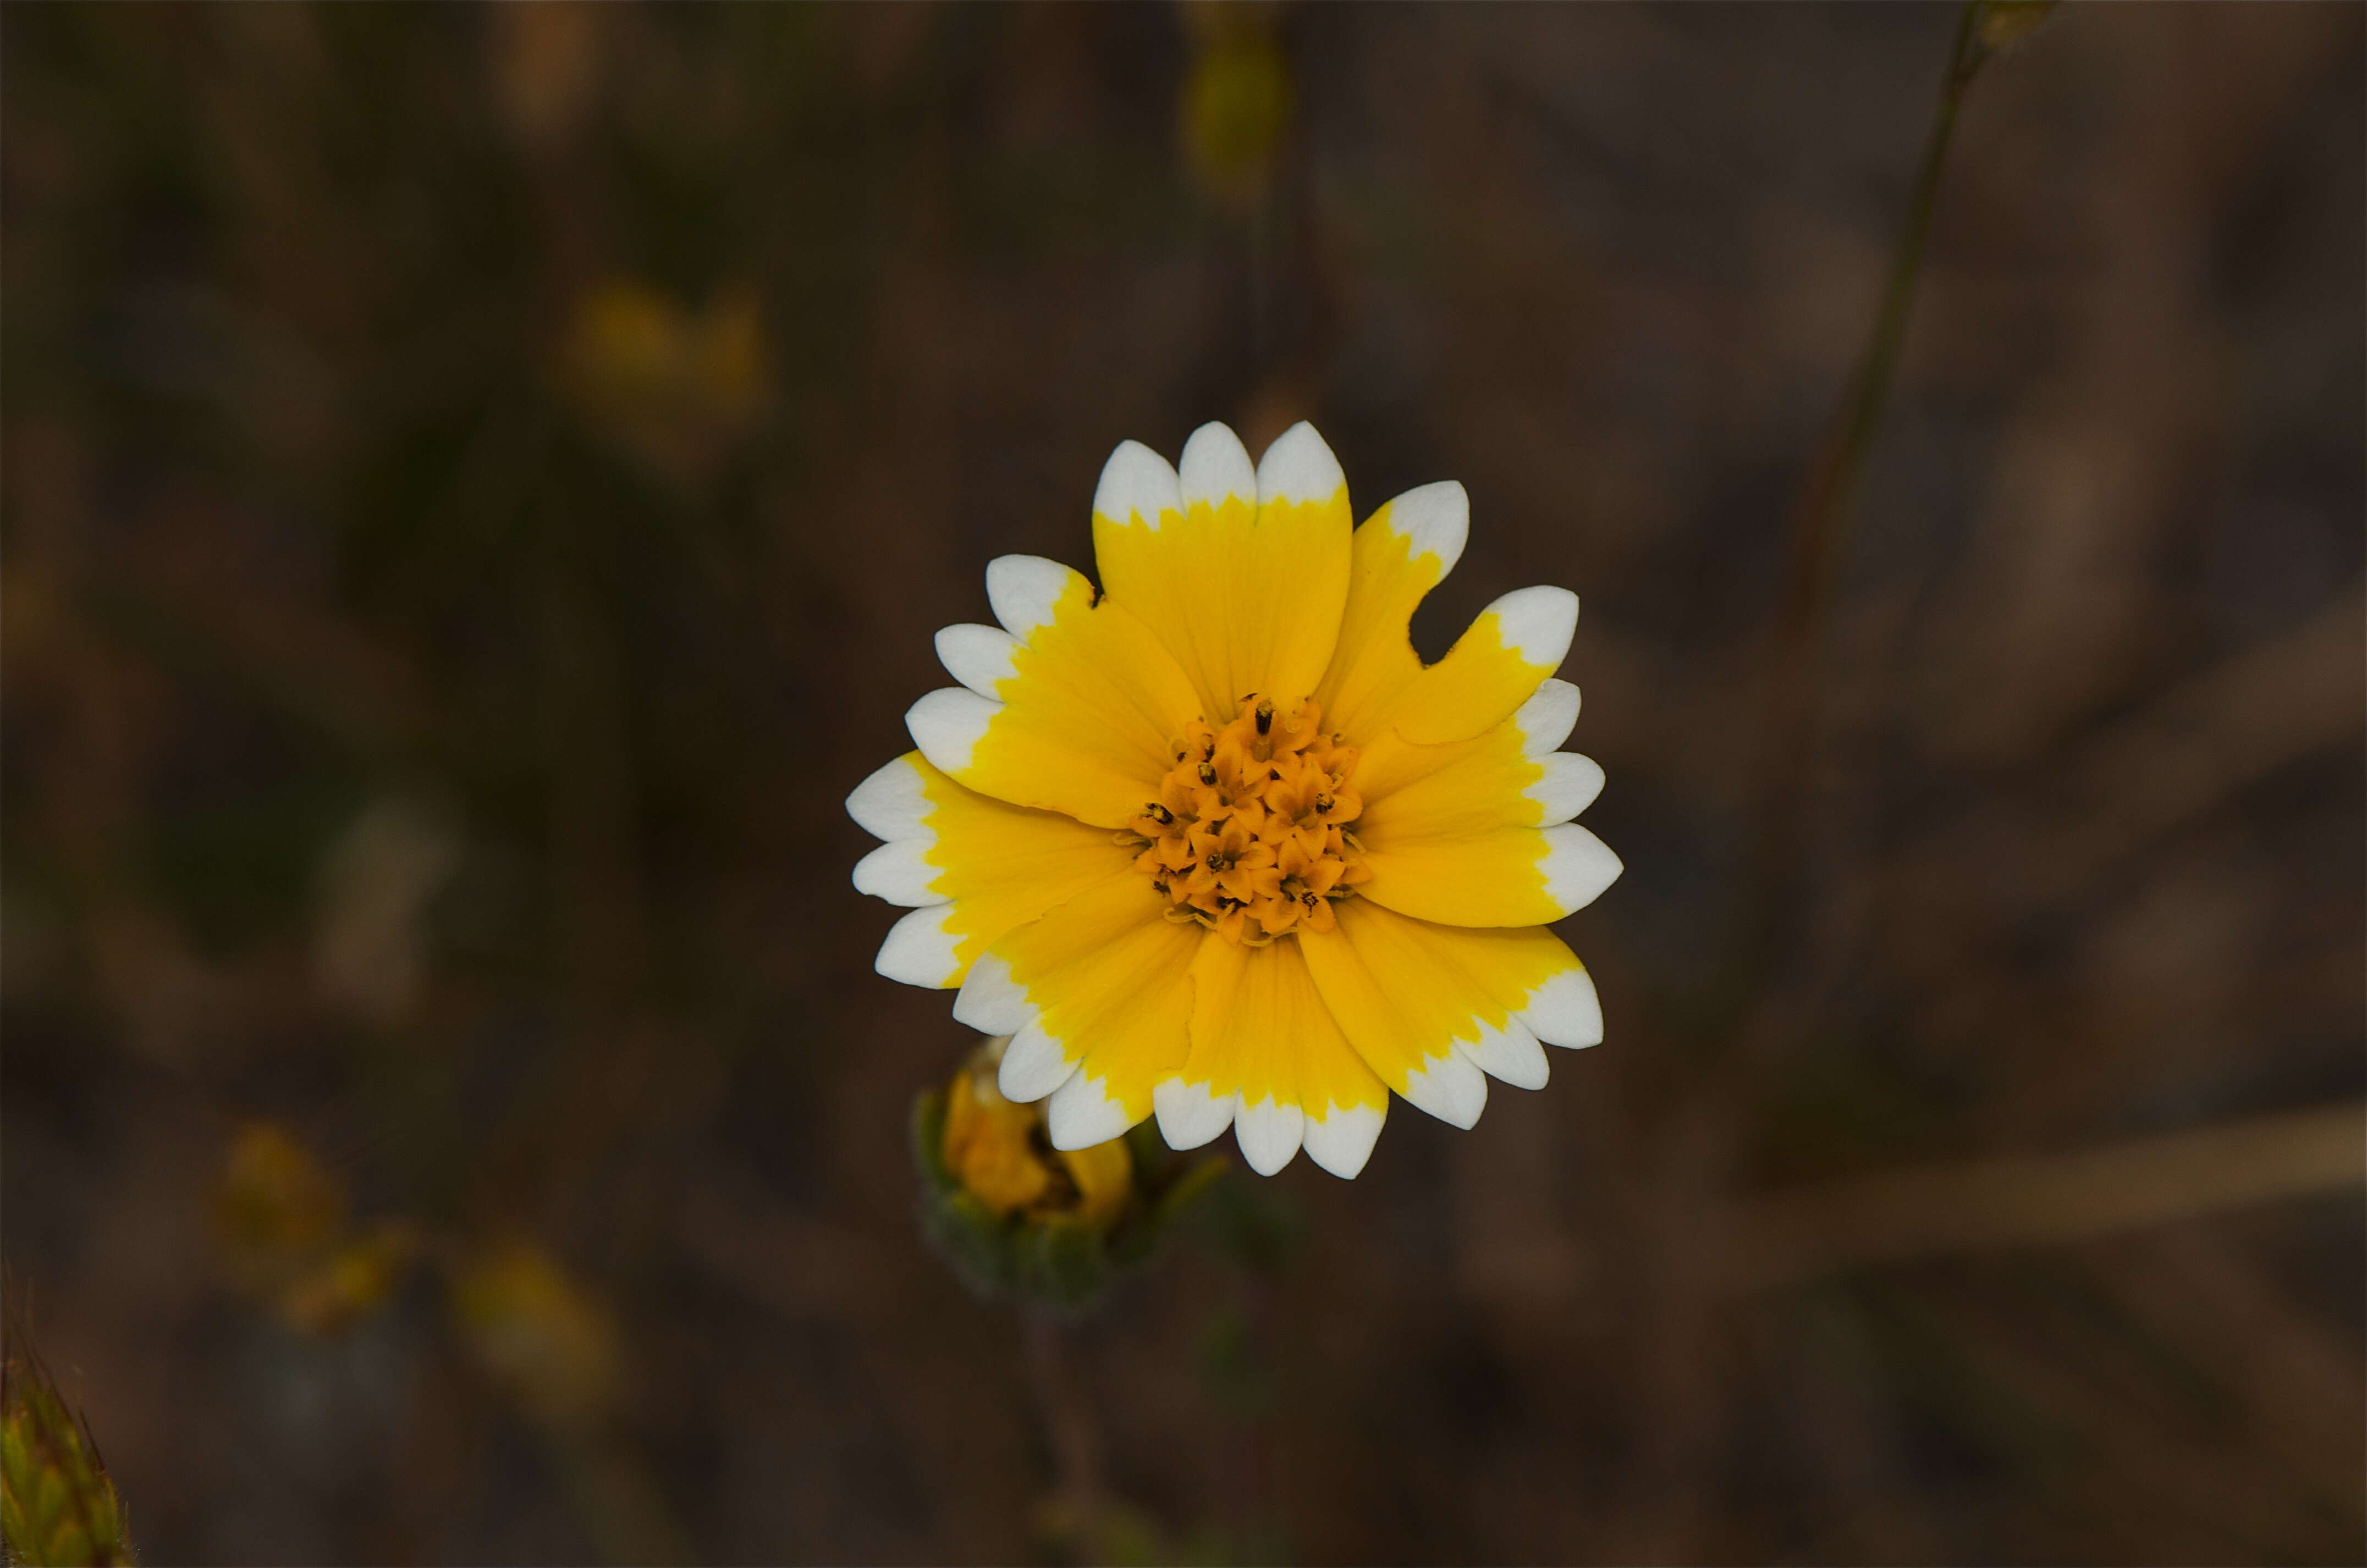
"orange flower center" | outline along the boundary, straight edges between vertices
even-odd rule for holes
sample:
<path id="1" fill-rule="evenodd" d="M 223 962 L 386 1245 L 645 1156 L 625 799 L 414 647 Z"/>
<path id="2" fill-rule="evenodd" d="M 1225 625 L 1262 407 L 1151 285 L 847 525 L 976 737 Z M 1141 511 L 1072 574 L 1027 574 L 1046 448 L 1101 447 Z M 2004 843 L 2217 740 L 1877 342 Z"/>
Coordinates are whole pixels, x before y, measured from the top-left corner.
<path id="1" fill-rule="evenodd" d="M 1220 729 L 1198 719 L 1174 746 L 1175 764 L 1121 840 L 1141 850 L 1136 863 L 1167 903 L 1170 920 L 1200 922 L 1232 942 L 1261 945 L 1305 928 L 1325 932 L 1336 923 L 1332 907 L 1370 876 L 1352 828 L 1363 803 L 1350 784 L 1359 752 L 1319 730 L 1319 705 L 1310 700 L 1285 713 L 1259 693 L 1243 698 L 1238 716 Z"/>

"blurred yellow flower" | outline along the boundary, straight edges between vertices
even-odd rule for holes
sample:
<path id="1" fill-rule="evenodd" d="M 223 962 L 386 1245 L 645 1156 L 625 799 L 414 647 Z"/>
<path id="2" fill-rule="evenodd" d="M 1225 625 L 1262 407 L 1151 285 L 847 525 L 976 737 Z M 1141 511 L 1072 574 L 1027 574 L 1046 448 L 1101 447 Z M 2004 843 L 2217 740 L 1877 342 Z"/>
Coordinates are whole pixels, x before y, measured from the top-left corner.
<path id="1" fill-rule="evenodd" d="M 345 1200 L 342 1186 L 285 1128 L 268 1122 L 254 1122 L 241 1128 L 233 1139 L 212 1204 L 216 1238 L 225 1259 L 243 1281 L 274 1289 L 325 1249 L 344 1224 Z"/>
<path id="2" fill-rule="evenodd" d="M 211 1201 L 217 1254 L 238 1289 L 266 1303 L 289 1326 L 313 1336 L 342 1332 L 389 1298 L 420 1247 L 415 1228 L 400 1220 L 382 1220 L 357 1233 L 347 1223 L 345 1187 L 298 1141 L 278 1124 L 256 1121 L 237 1133 Z"/>
<path id="3" fill-rule="evenodd" d="M 360 1236 L 342 1244 L 315 1265 L 291 1280 L 278 1295 L 281 1314 L 293 1327 L 316 1336 L 333 1335 L 347 1328 L 388 1299 L 420 1249 L 414 1228 L 400 1220 L 382 1221 Z"/>
<path id="4" fill-rule="evenodd" d="M 567 394 L 594 420 L 648 463 L 679 479 L 697 479 L 750 426 L 763 404 L 770 363 L 757 299 L 745 290 L 725 291 L 696 314 L 643 282 L 616 278 L 589 290 L 575 303 L 561 344 L 557 374 Z"/>
<path id="5" fill-rule="evenodd" d="M 512 1240 L 491 1247 L 464 1262 L 451 1283 L 452 1303 L 463 1337 L 481 1365 L 537 1420 L 557 1428 L 582 1428 L 608 1410 L 618 1390 L 619 1357 L 616 1333 L 607 1313 L 549 1253 L 529 1242 Z"/>

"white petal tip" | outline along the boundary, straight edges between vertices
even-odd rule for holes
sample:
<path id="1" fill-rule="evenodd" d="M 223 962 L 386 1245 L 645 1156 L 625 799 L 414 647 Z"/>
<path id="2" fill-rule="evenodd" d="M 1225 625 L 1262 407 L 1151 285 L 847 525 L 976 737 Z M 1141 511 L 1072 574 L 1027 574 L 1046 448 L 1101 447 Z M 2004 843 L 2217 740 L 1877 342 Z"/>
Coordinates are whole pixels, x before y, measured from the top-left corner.
<path id="1" fill-rule="evenodd" d="M 988 563 L 986 578 L 990 604 L 996 618 L 1012 637 L 1025 643 L 1038 627 L 1051 623 L 1061 598 L 1082 581 L 1081 575 L 1063 564 L 1038 557 L 1014 555 L 1001 557 Z"/>
<path id="2" fill-rule="evenodd" d="M 957 1021 L 989 1035 L 1014 1034 L 1033 1021 L 1038 1010 L 1029 1001 L 1024 989 L 1012 979 L 1008 963 L 991 952 L 980 954 L 971 967 L 954 1003 L 953 1014 Z"/>
<path id="3" fill-rule="evenodd" d="M 1016 1103 L 1033 1102 L 1057 1091 L 1076 1074 L 1077 1065 L 1067 1058 L 1060 1043 L 1048 1035 L 1033 1021 L 1014 1034 L 1006 1047 L 998 1072 L 998 1087 L 1005 1098 Z"/>
<path id="4" fill-rule="evenodd" d="M 1343 1108 L 1334 1103 L 1323 1118 L 1307 1118 L 1302 1136 L 1304 1149 L 1310 1160 L 1335 1177 L 1350 1180 L 1359 1175 L 1368 1161 L 1384 1122 L 1384 1108 L 1369 1107 Z"/>
<path id="5" fill-rule="evenodd" d="M 875 960 L 875 971 L 890 979 L 925 988 L 942 989 L 954 984 L 961 976 L 957 953 L 958 938 L 946 928 L 955 906 L 942 904 L 913 910 L 892 926 Z"/>
<path id="6" fill-rule="evenodd" d="M 1517 1018 L 1512 1018 L 1501 1030 L 1481 1026 L 1481 1038 L 1475 1043 L 1457 1043 L 1465 1055 L 1489 1076 L 1509 1086 L 1528 1090 L 1543 1089 L 1549 1080 L 1550 1064 L 1535 1034 Z"/>
<path id="7" fill-rule="evenodd" d="M 1604 1031 L 1598 992 L 1586 970 L 1576 964 L 1552 976 L 1529 995 L 1518 1016 L 1542 1042 L 1565 1048 L 1580 1048 L 1601 1043 Z"/>
<path id="8" fill-rule="evenodd" d="M 929 693 L 913 705 L 905 716 L 908 730 L 923 757 L 944 773 L 957 775 L 967 768 L 975 747 L 1003 705 L 963 687 L 948 687 Z"/>
<path id="9" fill-rule="evenodd" d="M 1163 457 L 1145 445 L 1128 439 L 1113 451 L 1102 472 L 1092 506 L 1094 516 L 1118 525 L 1138 525 L 1156 531 L 1168 514 L 1180 513 L 1182 503 L 1178 475 Z"/>
<path id="10" fill-rule="evenodd" d="M 1426 553 L 1438 558 L 1438 576 L 1443 580 L 1455 566 L 1467 545 L 1468 534 L 1468 496 L 1461 483 L 1449 480 L 1421 486 L 1399 496 L 1390 502 L 1385 518 L 1389 530 L 1407 539 L 1410 554 L 1418 557 Z"/>
<path id="11" fill-rule="evenodd" d="M 1015 657 L 1020 645 L 1018 640 L 1002 627 L 963 623 L 943 628 L 935 635 L 935 648 L 942 666 L 961 685 L 989 700 L 1000 700 L 1001 683 L 1017 677 Z"/>
<path id="12" fill-rule="evenodd" d="M 933 885 L 943 870 L 925 859 L 933 845 L 930 841 L 907 839 L 885 843 L 861 859 L 854 868 L 853 882 L 857 891 L 894 905 L 913 908 L 946 903 L 946 896 L 933 890 Z"/>
<path id="13" fill-rule="evenodd" d="M 1546 584 L 1514 591 L 1495 601 L 1487 610 L 1497 616 L 1499 636 L 1504 647 L 1516 654 L 1524 663 L 1551 673 L 1566 657 L 1579 619 L 1579 597 L 1568 590 Z"/>
<path id="14" fill-rule="evenodd" d="M 1344 493 L 1345 476 L 1334 454 L 1310 423 L 1303 421 L 1290 427 L 1268 447 L 1255 472 L 1259 503 L 1322 503 Z"/>
<path id="15" fill-rule="evenodd" d="M 1214 506 L 1234 499 L 1254 507 L 1257 498 L 1257 479 L 1247 452 L 1234 432 L 1221 423 L 1209 423 L 1194 432 L 1184 448 L 1178 468 L 1181 499 L 1187 507 L 1199 502 Z"/>
<path id="16" fill-rule="evenodd" d="M 1269 1097 L 1253 1105 L 1242 1105 L 1235 1119 L 1235 1135 L 1245 1162 L 1261 1176 L 1273 1176 L 1288 1165 L 1300 1149 L 1305 1120 L 1301 1109 L 1294 1104 L 1282 1104 Z"/>
<path id="17" fill-rule="evenodd" d="M 1538 868 L 1544 877 L 1546 894 L 1562 916 L 1591 904 L 1625 870 L 1617 856 L 1591 831 L 1571 822 L 1541 829 L 1548 846 Z"/>
<path id="18" fill-rule="evenodd" d="M 1125 1134 L 1138 1118 L 1129 1115 L 1124 1105 L 1106 1092 L 1106 1079 L 1090 1077 L 1084 1071 L 1076 1071 L 1052 1094 L 1047 1109 L 1047 1134 L 1054 1149 L 1070 1152 L 1105 1143 Z"/>
<path id="19" fill-rule="evenodd" d="M 1190 1084 L 1179 1078 L 1172 1078 L 1153 1088 L 1153 1107 L 1162 1137 L 1171 1148 L 1181 1151 L 1200 1147 L 1219 1136 L 1233 1122 L 1238 1106 L 1237 1095 L 1214 1096 L 1206 1083 Z"/>
<path id="20" fill-rule="evenodd" d="M 1553 677 L 1542 682 L 1535 694 L 1516 711 L 1513 722 L 1521 733 L 1523 753 L 1533 759 L 1557 751 L 1568 739 L 1580 715 L 1581 703 L 1580 687 Z"/>
<path id="21" fill-rule="evenodd" d="M 1527 786 L 1523 793 L 1537 805 L 1537 825 L 1559 825 L 1578 816 L 1599 796 L 1604 783 L 1603 770 L 1592 760 L 1579 754 L 1555 751 L 1535 760 L 1545 768 L 1543 776 Z"/>
<path id="22" fill-rule="evenodd" d="M 924 780 L 910 756 L 900 756 L 873 773 L 849 795 L 844 805 L 851 818 L 869 834 L 884 840 L 933 838 L 923 825 L 934 807 L 925 795 Z"/>
<path id="23" fill-rule="evenodd" d="M 1428 1058 L 1423 1069 L 1411 1074 L 1399 1092 L 1410 1104 L 1441 1120 L 1466 1130 L 1475 1125 L 1483 1112 L 1487 1097 L 1486 1076 L 1462 1053 L 1451 1052 L 1445 1055 Z"/>

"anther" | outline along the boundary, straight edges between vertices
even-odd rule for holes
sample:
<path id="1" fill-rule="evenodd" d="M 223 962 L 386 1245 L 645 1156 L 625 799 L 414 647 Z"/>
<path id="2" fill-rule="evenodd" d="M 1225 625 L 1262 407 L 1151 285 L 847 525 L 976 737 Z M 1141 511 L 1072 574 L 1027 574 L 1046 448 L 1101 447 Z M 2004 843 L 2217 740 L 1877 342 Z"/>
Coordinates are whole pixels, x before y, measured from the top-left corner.
<path id="1" fill-rule="evenodd" d="M 1204 784 L 1214 785 L 1217 782 L 1217 773 L 1211 762 L 1205 761 L 1200 763 L 1197 772 L 1198 776 Z"/>
<path id="2" fill-rule="evenodd" d="M 1173 813 L 1157 801 L 1148 804 L 1147 813 L 1163 825 L 1172 825 L 1174 820 Z"/>
<path id="3" fill-rule="evenodd" d="M 1255 721 L 1257 732 L 1262 736 L 1269 733 L 1274 716 L 1274 705 L 1271 700 L 1260 701 L 1255 713 Z"/>

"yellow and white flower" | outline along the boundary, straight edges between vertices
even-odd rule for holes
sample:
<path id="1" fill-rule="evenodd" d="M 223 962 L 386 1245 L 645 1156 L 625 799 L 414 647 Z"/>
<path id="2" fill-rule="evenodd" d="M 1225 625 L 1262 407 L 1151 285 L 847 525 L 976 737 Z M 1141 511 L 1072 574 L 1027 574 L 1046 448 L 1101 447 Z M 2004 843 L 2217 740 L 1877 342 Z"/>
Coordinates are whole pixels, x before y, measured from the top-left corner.
<path id="1" fill-rule="evenodd" d="M 1342 1178 L 1365 1167 L 1393 1091 L 1438 1118 L 1469 1128 L 1485 1107 L 1487 1077 L 1538 1089 L 1549 1071 L 1541 1043 L 1583 1047 L 1602 1038 L 1592 981 L 1547 924 L 1593 900 L 1621 872 L 1618 858 L 1573 818 L 1601 790 L 1601 768 L 1559 748 L 1580 712 L 1578 688 L 1552 677 L 1572 638 L 1579 601 L 1555 586 L 1517 590 L 1490 604 L 1441 661 L 1424 667 L 1407 637 L 1412 610 L 1456 563 L 1467 536 L 1467 498 L 1453 481 L 1411 490 L 1354 528 L 1341 466 L 1309 424 L 1293 426 L 1254 465 L 1233 431 L 1213 423 L 1193 434 L 1176 468 L 1134 441 L 1120 445 L 1102 471 L 1092 523 L 1102 586 L 1040 557 L 1001 557 L 986 571 L 995 626 L 956 625 L 936 635 L 938 656 L 959 684 L 928 694 L 906 716 L 917 750 L 880 768 L 848 797 L 849 813 L 884 843 L 855 866 L 856 888 L 912 909 L 889 932 L 876 964 L 890 979 L 958 991 L 954 1016 L 988 1034 L 1010 1034 L 998 1082 L 1014 1102 L 1044 1099 L 1053 1145 L 1072 1150 L 1111 1139 L 1154 1112 L 1170 1145 L 1190 1149 L 1233 1127 L 1246 1162 L 1270 1175 L 1299 1151 Z"/>

